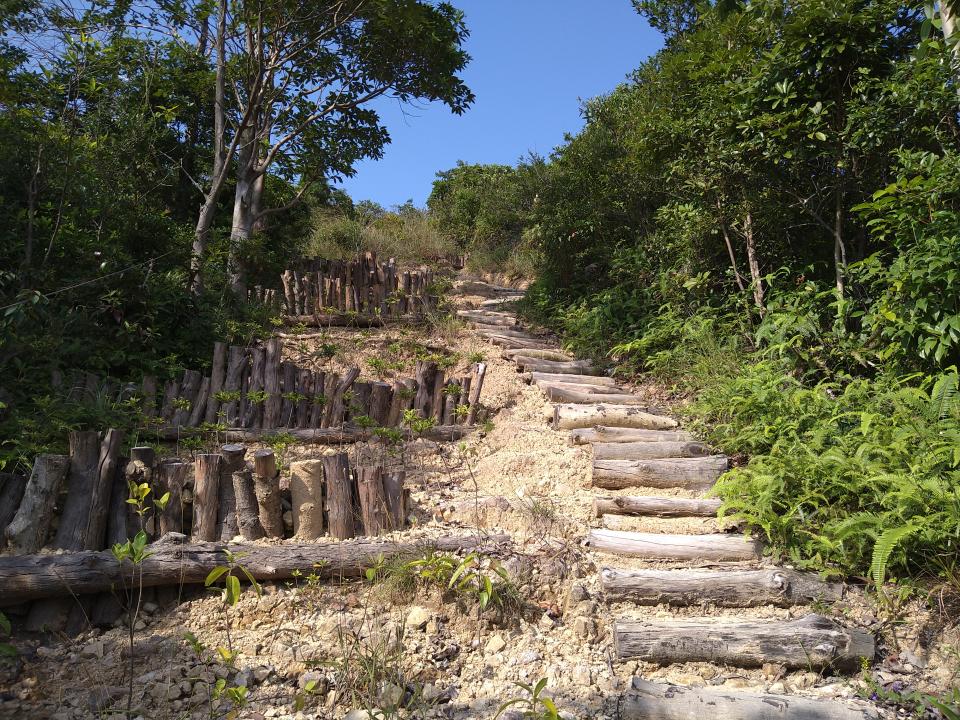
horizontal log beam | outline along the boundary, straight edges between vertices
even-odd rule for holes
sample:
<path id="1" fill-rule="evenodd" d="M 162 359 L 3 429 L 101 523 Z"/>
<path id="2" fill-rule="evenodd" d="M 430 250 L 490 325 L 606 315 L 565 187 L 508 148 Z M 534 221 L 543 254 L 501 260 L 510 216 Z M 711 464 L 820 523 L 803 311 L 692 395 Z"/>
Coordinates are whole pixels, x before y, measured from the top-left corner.
<path id="1" fill-rule="evenodd" d="M 283 315 L 284 326 L 293 327 L 301 325 L 309 327 L 350 327 L 363 328 L 384 326 L 387 322 L 382 316 L 351 313 L 317 313 L 319 314 L 296 315 Z"/>
<path id="2" fill-rule="evenodd" d="M 600 497 L 594 497 L 593 507 L 594 515 L 599 517 L 605 514 L 616 514 L 655 517 L 715 517 L 720 509 L 721 500 L 712 498 L 702 498 L 694 499 L 674 497 L 634 496 Z"/>
<path id="3" fill-rule="evenodd" d="M 525 372 L 545 372 L 557 374 L 591 374 L 596 373 L 593 363 L 586 360 L 574 360 L 558 361 L 534 357 L 529 355 L 517 354 L 511 359 Z"/>
<path id="4" fill-rule="evenodd" d="M 863 701 L 844 702 L 769 694 L 752 695 L 726 692 L 719 689 L 703 689 L 655 683 L 635 677 L 630 689 L 620 697 L 617 707 L 621 720 L 690 720 L 702 718 L 713 720 L 877 720 L 879 714 L 876 708 Z"/>
<path id="5" fill-rule="evenodd" d="M 617 387 L 616 379 L 607 376 L 597 375 L 571 374 L 536 372 L 531 372 L 523 375 L 524 382 L 531 383 L 559 383 L 577 385 L 588 385 L 604 387 Z"/>
<path id="6" fill-rule="evenodd" d="M 336 428 L 275 428 L 259 430 L 232 428 L 221 431 L 219 436 L 229 442 L 256 442 L 277 434 L 291 434 L 300 444 L 327 444 L 331 445 L 346 444 L 368 440 L 375 436 L 372 430 L 349 425 Z M 422 436 L 427 439 L 444 442 L 461 439 L 475 428 L 468 425 L 437 425 L 423 432 Z M 165 427 L 158 431 L 161 439 L 171 441 L 180 438 L 201 434 L 209 431 L 199 428 L 180 427 L 176 428 Z M 405 439 L 413 439 L 413 433 L 408 429 L 397 428 Z"/>
<path id="7" fill-rule="evenodd" d="M 780 568 L 768 568 L 757 570 L 706 570 L 702 569 L 650 570 L 624 570 L 604 567 L 601 571 L 601 586 L 608 601 L 626 601 L 641 605 L 657 605 L 662 604 L 689 606 L 709 602 L 722 607 L 753 607 L 767 604 L 782 607 L 808 604 L 815 601 L 831 603 L 841 599 L 843 591 L 843 585 L 824 582 L 815 574 Z"/>
<path id="8" fill-rule="evenodd" d="M 585 404 L 608 403 L 622 405 L 641 406 L 646 408 L 648 404 L 646 400 L 628 393 L 609 392 L 605 393 L 594 390 L 580 390 L 556 384 L 539 384 L 540 388 L 551 401 L 563 403 Z"/>
<path id="9" fill-rule="evenodd" d="M 735 622 L 724 619 L 688 619 L 665 622 L 647 622 L 619 619 L 614 622 L 613 633 L 617 655 L 620 660 L 634 659 L 664 665 L 686 662 L 710 662 L 745 667 L 758 667 L 768 663 L 781 664 L 789 668 L 821 668 L 830 667 L 840 670 L 855 670 L 863 659 L 873 660 L 875 648 L 873 637 L 865 631 L 840 627 L 831 619 L 816 614 L 792 621 L 757 621 Z"/>
<path id="10" fill-rule="evenodd" d="M 152 554 L 142 562 L 136 577 L 146 587 L 184 583 L 202 583 L 212 568 L 227 563 L 226 549 L 243 555 L 243 566 L 258 580 L 283 580 L 292 577 L 295 572 L 315 572 L 322 578 L 356 577 L 382 557 L 408 556 L 434 549 L 446 551 L 473 550 L 485 545 L 491 546 L 508 541 L 508 535 L 490 536 L 486 539 L 473 535 L 467 535 L 407 542 L 359 541 L 332 541 L 301 544 L 259 545 L 254 544 L 228 545 L 217 543 L 179 544 L 182 535 L 170 534 L 148 548 Z M 130 582 L 131 570 L 129 563 L 119 564 L 111 551 L 96 552 L 89 551 L 0 557 L 0 605 L 9 605 L 43 597 L 77 595 L 109 591 Z"/>
<path id="11" fill-rule="evenodd" d="M 601 425 L 651 430 L 673 430 L 678 424 L 674 419 L 656 413 L 654 408 L 637 405 L 608 404 L 583 405 L 579 404 L 561 404 L 554 407 L 554 429 L 567 429 L 586 428 Z"/>
<path id="12" fill-rule="evenodd" d="M 533 350 L 513 349 L 505 349 L 502 353 L 504 357 L 514 360 L 519 356 L 531 359 L 547 360 L 555 362 L 569 362 L 575 359 L 558 349 Z"/>
<path id="13" fill-rule="evenodd" d="M 685 431 L 655 430 L 639 428 L 618 427 L 600 426 L 576 428 L 571 431 L 569 438 L 569 445 L 583 445 L 595 443 L 610 443 L 621 442 L 625 443 L 638 442 L 678 442 L 694 440 L 692 435 Z"/>
<path id="14" fill-rule="evenodd" d="M 691 441 L 682 442 L 672 441 L 643 441 L 630 443 L 593 443 L 594 460 L 632 460 L 682 458 L 699 458 L 711 455 L 711 448 L 703 443 Z"/>
<path id="15" fill-rule="evenodd" d="M 645 533 L 600 529 L 592 529 L 587 538 L 588 545 L 595 550 L 608 553 L 650 559 L 693 561 L 738 561 L 759 560 L 762 550 L 761 542 L 740 535 L 724 534 L 708 534 L 700 535 Z"/>
<path id="16" fill-rule="evenodd" d="M 728 459 L 724 455 L 697 458 L 671 458 L 640 460 L 594 460 L 593 466 L 592 481 L 594 486 L 607 489 L 620 489 L 632 487 L 647 487 L 664 488 L 677 487 L 692 490 L 706 490 L 711 488 L 728 467 Z"/>

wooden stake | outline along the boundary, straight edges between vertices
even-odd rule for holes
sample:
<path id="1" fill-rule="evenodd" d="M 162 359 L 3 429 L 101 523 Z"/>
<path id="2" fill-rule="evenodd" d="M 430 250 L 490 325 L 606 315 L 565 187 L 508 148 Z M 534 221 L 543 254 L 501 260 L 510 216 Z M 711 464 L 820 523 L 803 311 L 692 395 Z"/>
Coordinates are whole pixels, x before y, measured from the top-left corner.
<path id="1" fill-rule="evenodd" d="M 356 533 L 355 523 L 354 496 L 347 453 L 339 453 L 334 455 L 326 456 L 322 459 L 326 491 L 326 507 L 330 535 L 338 539 L 347 539 L 355 537 Z"/>
<path id="2" fill-rule="evenodd" d="M 389 525 L 389 515 L 383 479 L 383 471 L 380 465 L 357 468 L 357 483 L 364 534 L 368 536 L 376 536 L 382 533 Z"/>
<path id="3" fill-rule="evenodd" d="M 217 535 L 222 542 L 229 542 L 239 533 L 237 517 L 236 498 L 233 482 L 233 474 L 244 469 L 246 449 L 242 444 L 226 444 L 221 446 L 221 455 L 223 459 L 220 469 L 219 490 L 219 503 L 217 517 Z"/>
<path id="4" fill-rule="evenodd" d="M 291 473 L 290 488 L 295 536 L 305 540 L 313 540 L 324 534 L 323 510 L 324 506 L 324 490 L 322 464 L 321 460 L 306 460 L 292 463 L 290 467 Z"/>
<path id="5" fill-rule="evenodd" d="M 254 481 L 252 472 L 246 468 L 233 474 L 232 481 L 236 502 L 236 511 L 239 534 L 246 540 L 255 540 L 263 538 L 266 534 L 259 519 L 259 508 L 255 491 Z"/>
<path id="6" fill-rule="evenodd" d="M 32 472 L 26 484 L 22 500 L 16 513 L 4 532 L 7 550 L 12 554 L 36 553 L 45 543 L 52 518 L 56 499 L 67 472 L 69 458 L 64 455 L 41 454 L 35 459 Z"/>
<path id="7" fill-rule="evenodd" d="M 284 537 L 284 532 L 281 505 L 281 499 L 275 455 L 271 449 L 261 449 L 254 453 L 254 485 L 259 511 L 259 519 L 267 537 Z"/>
<path id="8" fill-rule="evenodd" d="M 219 454 L 197 454 L 195 464 L 195 477 L 193 497 L 193 514 L 192 537 L 195 541 L 210 541 L 219 539 L 217 532 L 217 515 L 219 507 L 218 496 L 220 470 L 223 460 Z"/>

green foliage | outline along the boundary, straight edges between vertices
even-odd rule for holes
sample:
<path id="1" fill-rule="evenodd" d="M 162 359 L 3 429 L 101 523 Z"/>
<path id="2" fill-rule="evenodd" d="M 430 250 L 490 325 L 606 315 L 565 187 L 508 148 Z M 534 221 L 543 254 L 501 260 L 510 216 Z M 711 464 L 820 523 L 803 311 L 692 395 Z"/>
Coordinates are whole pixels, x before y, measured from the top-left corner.
<path id="1" fill-rule="evenodd" d="M 501 704 L 494 718 L 496 720 L 508 709 L 515 706 L 522 706 L 522 717 L 528 720 L 558 720 L 559 716 L 558 710 L 554 702 L 542 693 L 547 685 L 547 678 L 542 678 L 533 685 L 519 682 L 514 683 L 526 693 L 525 697 L 510 699 Z"/>

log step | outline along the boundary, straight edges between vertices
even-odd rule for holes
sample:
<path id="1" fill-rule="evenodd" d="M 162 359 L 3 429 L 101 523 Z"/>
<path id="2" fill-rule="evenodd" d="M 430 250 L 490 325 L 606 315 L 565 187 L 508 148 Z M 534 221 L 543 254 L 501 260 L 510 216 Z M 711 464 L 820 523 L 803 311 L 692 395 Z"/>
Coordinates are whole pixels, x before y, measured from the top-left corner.
<path id="1" fill-rule="evenodd" d="M 593 502 L 593 511 L 596 518 L 606 514 L 617 514 L 666 518 L 675 517 L 716 517 L 722 502 L 718 499 L 693 499 L 673 497 L 639 496 L 624 496 L 608 497 L 596 496 Z"/>
<path id="2" fill-rule="evenodd" d="M 853 671 L 858 669 L 863 659 L 873 660 L 875 649 L 873 637 L 865 631 L 855 628 L 843 628 L 827 617 L 811 614 L 797 620 L 787 621 L 734 621 L 710 618 L 653 622 L 619 619 L 614 622 L 613 631 L 616 653 L 620 660 L 634 659 L 663 665 L 686 662 L 702 662 L 723 663 L 741 667 L 759 667 L 766 663 L 781 664 L 789 668 L 830 668 Z"/>
<path id="3" fill-rule="evenodd" d="M 600 573 L 601 586 L 608 601 L 626 601 L 641 605 L 660 605 L 689 606 L 709 602 L 722 607 L 753 607 L 767 604 L 782 607 L 808 604 L 814 601 L 833 603 L 842 597 L 843 585 L 824 582 L 815 574 L 774 567 L 757 570 L 707 570 L 703 569 L 647 570 L 629 570 L 604 567 Z"/>
<path id="4" fill-rule="evenodd" d="M 717 533 L 699 535 L 648 533 L 599 529 L 592 529 L 587 538 L 587 544 L 595 550 L 609 553 L 648 559 L 687 561 L 736 561 L 759 560 L 763 547 L 759 541 L 739 535 Z"/>
<path id="5" fill-rule="evenodd" d="M 593 443 L 594 460 L 631 460 L 681 458 L 699 458 L 711 455 L 711 449 L 705 444 L 692 441 L 642 441 L 630 443 Z"/>
<path id="6" fill-rule="evenodd" d="M 622 695 L 618 706 L 621 720 L 692 720 L 702 718 L 714 720 L 877 720 L 879 712 L 864 701 L 841 702 L 771 694 L 751 695 L 655 683 L 635 677 L 629 690 Z"/>
<path id="7" fill-rule="evenodd" d="M 728 457 L 721 455 L 696 458 L 667 458 L 643 460 L 594 460 L 592 480 L 594 486 L 607 489 L 620 489 L 632 487 L 646 487 L 665 488 L 676 487 L 694 490 L 708 490 L 728 468 Z"/>
<path id="8" fill-rule="evenodd" d="M 565 386 L 554 384 L 540 384 L 540 388 L 549 399 L 554 402 L 580 404 L 608 403 L 621 405 L 640 406 L 647 407 L 648 401 L 628 393 L 607 392 L 609 393 L 571 389 L 569 385 Z"/>
<path id="9" fill-rule="evenodd" d="M 490 311 L 483 311 L 461 310 L 456 313 L 458 317 L 475 322 L 479 322 L 491 325 L 496 325 L 510 327 L 515 326 L 518 322 L 515 316 L 510 314 Z"/>
<path id="10" fill-rule="evenodd" d="M 597 374 L 592 362 L 585 360 L 573 360 L 559 361 L 534 357 L 523 354 L 517 354 L 511 359 L 525 372 L 545 372 L 557 374 Z"/>
<path id="11" fill-rule="evenodd" d="M 524 381 L 530 383 L 566 383 L 578 385 L 589 385 L 605 387 L 617 387 L 616 381 L 610 377 L 599 375 L 567 374 L 558 373 L 530 372 L 523 376 Z"/>
<path id="12" fill-rule="evenodd" d="M 556 362 L 568 362 L 574 360 L 569 355 L 558 349 L 547 349 L 539 350 L 533 349 L 529 350 L 517 349 L 507 349 L 502 352 L 503 356 L 514 361 L 519 356 L 523 356 L 530 359 L 546 360 Z"/>
<path id="13" fill-rule="evenodd" d="M 682 431 L 654 430 L 639 428 L 600 426 L 577 428 L 571 431 L 569 438 L 569 445 L 581 445 L 599 443 L 665 442 L 679 442 L 692 441 L 693 437 L 689 432 Z"/>
<path id="14" fill-rule="evenodd" d="M 554 347 L 548 343 L 537 340 L 510 337 L 500 334 L 498 335 L 484 335 L 489 343 L 511 349 L 549 349 Z"/>
<path id="15" fill-rule="evenodd" d="M 612 404 L 601 403 L 592 405 L 570 404 L 560 404 L 554 408 L 554 429 L 565 429 L 588 428 L 599 425 L 651 430 L 673 430 L 678 424 L 674 419 L 655 413 L 655 409 L 638 405 Z"/>
<path id="16" fill-rule="evenodd" d="M 534 335 L 521 329 L 512 328 L 512 329 L 497 326 L 485 325 L 477 325 L 477 329 L 480 335 L 487 337 L 497 337 L 497 336 L 541 342 L 545 342 L 545 338 Z"/>

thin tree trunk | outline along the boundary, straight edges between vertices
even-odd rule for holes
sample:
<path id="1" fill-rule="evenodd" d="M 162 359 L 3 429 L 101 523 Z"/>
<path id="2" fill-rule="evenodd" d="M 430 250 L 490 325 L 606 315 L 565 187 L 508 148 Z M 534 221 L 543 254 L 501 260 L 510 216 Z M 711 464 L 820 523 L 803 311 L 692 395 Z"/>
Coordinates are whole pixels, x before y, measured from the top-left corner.
<path id="1" fill-rule="evenodd" d="M 195 230 L 191 257 L 189 283 L 191 292 L 196 295 L 202 291 L 201 267 L 206 254 L 207 243 L 214 219 L 216 206 L 225 181 L 227 164 L 224 151 L 226 130 L 225 104 L 227 1 L 220 0 L 219 5 L 216 38 L 216 69 L 214 110 L 213 163 L 211 177 L 211 185 L 202 205 Z"/>
<path id="2" fill-rule="evenodd" d="M 754 300 L 761 316 L 765 313 L 764 290 L 760 273 L 756 250 L 753 228 L 752 214 L 749 209 L 746 213 L 744 221 L 744 235 L 748 258 L 748 263 L 751 277 Z"/>
<path id="3" fill-rule="evenodd" d="M 843 201 L 844 195 L 842 183 L 838 182 L 834 189 L 835 206 L 834 211 L 834 255 L 836 278 L 836 285 L 838 297 L 842 299 L 845 295 L 845 281 L 847 262 L 846 248 L 843 237 L 843 224 L 844 214 Z"/>
<path id="4" fill-rule="evenodd" d="M 743 279 L 739 271 L 733 246 L 726 222 L 723 221 L 719 222 L 729 256 L 737 285 L 742 293 L 745 289 Z M 716 206 L 720 209 L 719 201 Z"/>
<path id="5" fill-rule="evenodd" d="M 939 9 L 944 39 L 949 41 L 957 32 L 957 19 L 956 12 L 958 8 L 953 6 L 954 0 L 950 2 L 944 2 L 941 0 Z M 951 65 L 956 82 L 957 91 L 960 95 L 960 44 L 954 44 L 952 47 Z M 954 42 L 959 38 L 953 37 Z"/>

